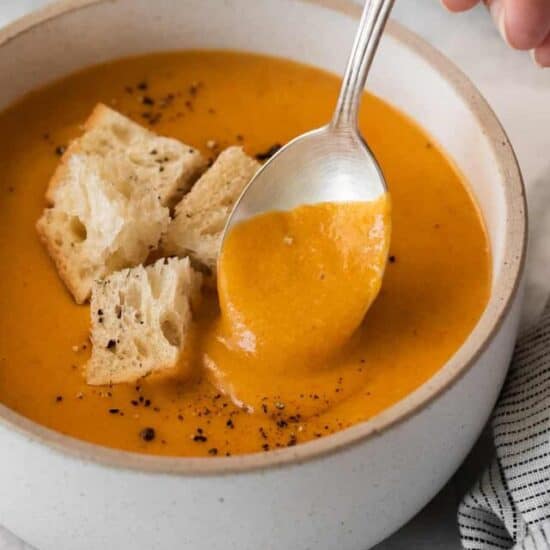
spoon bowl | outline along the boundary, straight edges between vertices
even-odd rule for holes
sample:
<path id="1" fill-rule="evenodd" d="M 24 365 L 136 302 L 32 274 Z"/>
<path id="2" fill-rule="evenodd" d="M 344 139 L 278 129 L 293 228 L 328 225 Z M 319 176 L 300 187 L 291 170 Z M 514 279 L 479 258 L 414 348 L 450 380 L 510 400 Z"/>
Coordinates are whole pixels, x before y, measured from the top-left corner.
<path id="1" fill-rule="evenodd" d="M 394 0 L 366 0 L 363 12 L 346 71 L 333 119 L 328 125 L 297 137 L 277 152 L 258 172 L 245 189 L 235 206 L 226 224 L 222 244 L 222 249 L 226 236 L 234 225 L 254 216 L 273 210 L 289 210 L 301 205 L 328 202 L 369 202 L 381 198 L 387 191 L 386 183 L 376 160 L 359 132 L 357 123 L 360 101 L 366 78 Z"/>
<path id="2" fill-rule="evenodd" d="M 281 149 L 260 169 L 238 201 L 224 231 L 226 235 L 230 227 L 249 218 L 270 210 L 289 210 L 301 205 L 329 202 L 373 201 L 384 195 L 387 191 L 386 183 L 377 162 L 360 135 L 346 127 L 340 128 L 329 125 L 304 134 L 293 140 Z"/>

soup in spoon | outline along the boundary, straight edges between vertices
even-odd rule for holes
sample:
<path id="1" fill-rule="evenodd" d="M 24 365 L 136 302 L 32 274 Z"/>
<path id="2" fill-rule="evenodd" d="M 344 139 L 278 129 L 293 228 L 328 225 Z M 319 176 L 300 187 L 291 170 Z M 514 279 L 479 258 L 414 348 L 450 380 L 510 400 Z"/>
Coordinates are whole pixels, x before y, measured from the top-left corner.
<path id="1" fill-rule="evenodd" d="M 284 405 L 287 411 L 303 414 L 305 406 L 309 413 L 325 408 L 327 404 L 319 400 L 307 400 L 308 407 L 300 396 L 311 392 L 313 387 L 333 385 L 348 372 L 337 356 L 348 343 L 379 291 L 388 252 L 390 228 L 389 198 L 385 196 L 372 202 L 328 203 L 301 206 L 286 212 L 272 212 L 260 215 L 239 223 L 229 230 L 220 258 L 218 288 L 221 316 L 213 328 L 205 359 L 215 383 L 238 404 L 254 410 L 266 403 Z"/>

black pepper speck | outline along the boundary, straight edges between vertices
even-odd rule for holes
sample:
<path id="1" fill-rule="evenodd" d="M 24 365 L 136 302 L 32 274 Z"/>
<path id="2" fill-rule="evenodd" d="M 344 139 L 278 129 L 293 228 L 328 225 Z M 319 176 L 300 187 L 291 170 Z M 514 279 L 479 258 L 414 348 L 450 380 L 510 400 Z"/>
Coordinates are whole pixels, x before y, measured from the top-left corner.
<path id="1" fill-rule="evenodd" d="M 140 436 L 144 441 L 149 442 L 154 440 L 156 435 L 156 433 L 154 429 L 150 427 L 146 427 L 140 432 Z"/>

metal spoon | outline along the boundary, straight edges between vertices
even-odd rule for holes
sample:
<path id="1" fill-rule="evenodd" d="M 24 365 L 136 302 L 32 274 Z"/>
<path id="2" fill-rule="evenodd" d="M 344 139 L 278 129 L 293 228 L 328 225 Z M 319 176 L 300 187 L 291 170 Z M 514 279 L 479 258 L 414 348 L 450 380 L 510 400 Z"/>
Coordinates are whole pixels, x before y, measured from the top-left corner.
<path id="1" fill-rule="evenodd" d="M 386 183 L 379 167 L 358 129 L 358 110 L 368 71 L 370 67 L 394 0 L 366 0 L 363 12 L 344 78 L 336 109 L 332 120 L 328 125 L 299 136 L 287 144 L 262 167 L 246 188 L 233 209 L 224 230 L 224 240 L 233 225 L 251 217 L 271 210 L 288 210 L 304 204 L 313 204 L 321 202 L 372 201 L 387 192 Z"/>

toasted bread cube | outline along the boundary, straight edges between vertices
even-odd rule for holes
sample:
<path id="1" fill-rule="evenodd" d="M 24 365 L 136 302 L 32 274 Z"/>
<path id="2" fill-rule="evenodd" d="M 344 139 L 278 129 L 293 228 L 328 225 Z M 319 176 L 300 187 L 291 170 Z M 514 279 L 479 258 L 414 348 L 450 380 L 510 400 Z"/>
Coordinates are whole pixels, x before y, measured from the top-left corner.
<path id="1" fill-rule="evenodd" d="M 67 170 L 70 180 L 56 189 L 54 206 L 45 210 L 37 225 L 38 234 L 55 263 L 60 276 L 72 294 L 77 303 L 84 303 L 89 297 L 93 281 L 125 267 L 137 265 L 146 259 L 150 251 L 156 248 L 162 235 L 167 229 L 170 219 L 168 208 L 163 207 L 155 194 L 149 190 L 140 188 L 132 189 L 126 196 L 112 182 L 101 175 L 101 171 L 106 169 L 106 163 L 100 158 L 74 154 L 67 163 Z"/>
<path id="2" fill-rule="evenodd" d="M 116 272 L 105 279 L 94 283 L 91 301 L 91 325 L 92 355 L 87 365 L 86 376 L 88 384 L 99 385 L 133 382 L 152 373 L 158 373 L 175 367 L 186 344 L 186 337 L 192 322 L 192 309 L 197 307 L 200 300 L 201 274 L 193 271 L 188 258 L 159 259 L 155 264 L 147 267 L 140 266 Z"/>
<path id="3" fill-rule="evenodd" d="M 234 146 L 223 151 L 214 163 L 201 177 L 176 207 L 175 216 L 162 243 L 163 249 L 170 255 L 189 256 L 210 270 L 214 275 L 224 226 L 237 199 L 260 167 L 259 163 L 244 153 L 242 148 Z"/>
<path id="4" fill-rule="evenodd" d="M 87 130 L 82 137 L 74 141 L 65 153 L 48 189 L 47 196 L 51 208 L 46 209 L 37 224 L 38 233 L 55 263 L 61 277 L 78 303 L 84 303 L 89 297 L 93 281 L 114 271 L 142 263 L 157 246 L 170 221 L 169 207 L 187 190 L 204 166 L 204 160 L 199 153 L 174 140 L 159 137 L 105 106 L 99 104 L 86 124 Z"/>
<path id="5" fill-rule="evenodd" d="M 67 164 L 73 155 L 97 157 L 106 160 L 107 166 L 103 173 L 109 175 L 120 188 L 127 185 L 144 186 L 152 190 L 160 199 L 162 205 L 172 208 L 191 187 L 207 166 L 207 161 L 199 151 L 175 139 L 159 136 L 103 104 L 98 104 L 84 125 L 85 133 L 79 138 L 73 141 L 62 157 L 60 165 L 51 180 L 45 197 L 51 205 L 55 203 L 55 190 L 71 178 Z"/>

